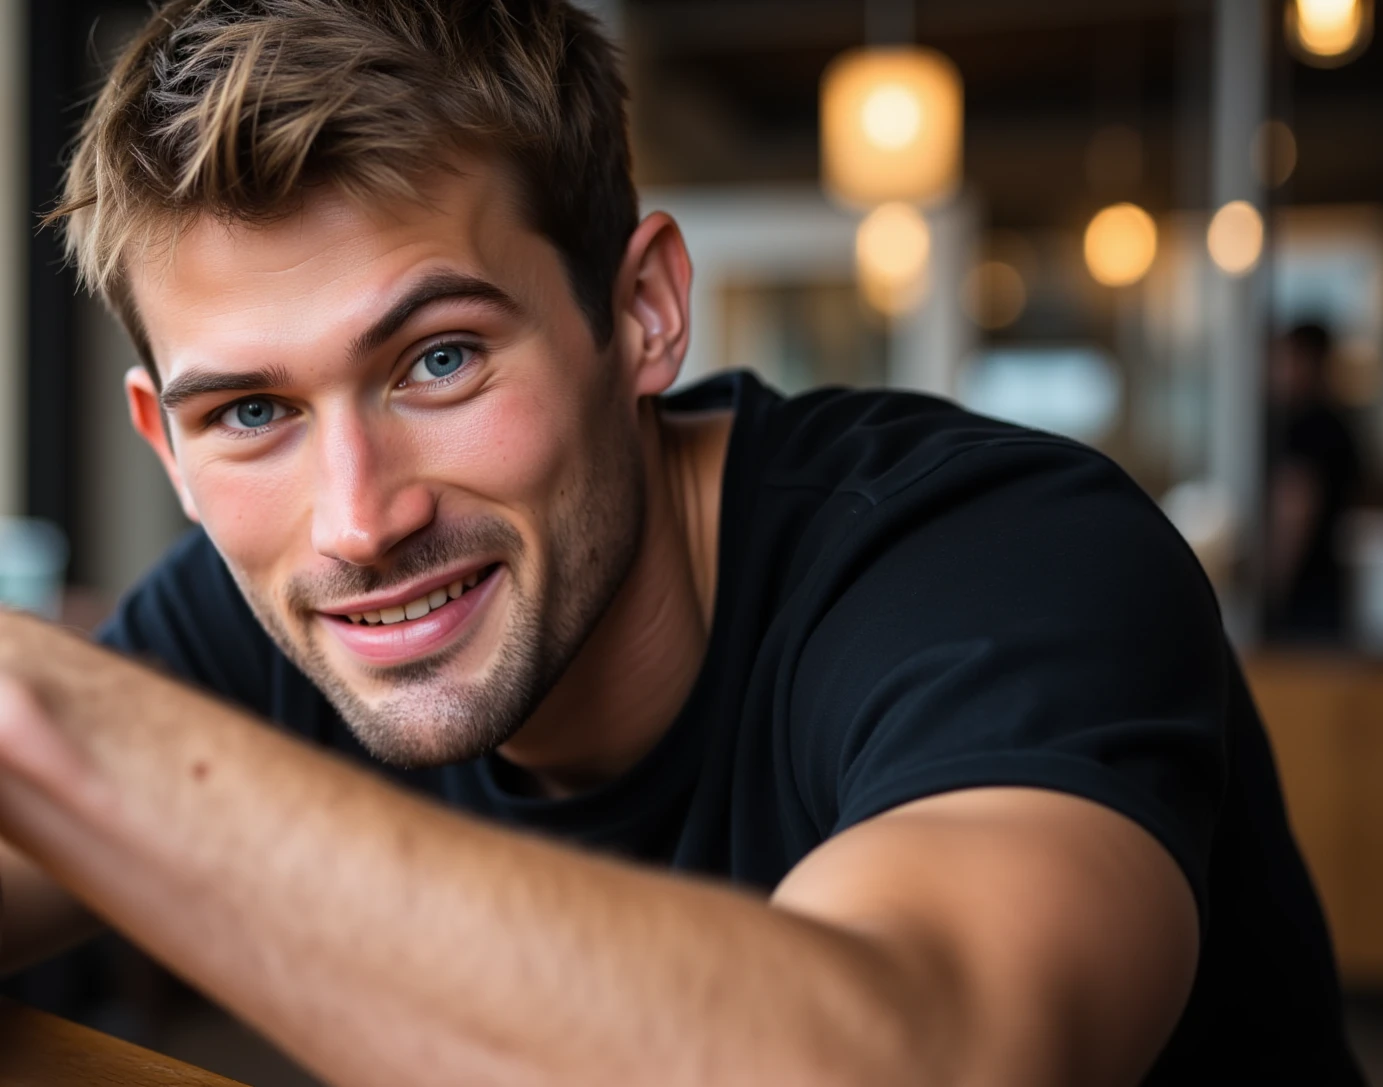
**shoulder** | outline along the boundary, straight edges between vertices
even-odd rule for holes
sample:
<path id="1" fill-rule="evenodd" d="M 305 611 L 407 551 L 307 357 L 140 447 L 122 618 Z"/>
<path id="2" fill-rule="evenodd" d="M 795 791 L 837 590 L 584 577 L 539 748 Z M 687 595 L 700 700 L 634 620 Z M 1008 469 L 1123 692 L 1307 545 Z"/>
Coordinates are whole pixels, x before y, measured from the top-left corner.
<path id="1" fill-rule="evenodd" d="M 673 413 L 695 413 L 728 408 L 734 410 L 734 439 L 742 468 L 770 487 L 852 491 L 875 501 L 925 476 L 968 450 L 1041 440 L 1079 448 L 1075 443 L 973 413 L 944 398 L 905 390 L 825 387 L 792 397 L 785 397 L 746 370 L 720 373 L 664 398 L 663 407 Z"/>
<path id="2" fill-rule="evenodd" d="M 838 632 L 851 623 L 877 630 L 892 618 L 914 646 L 922 640 L 953 645 L 972 636 L 992 646 L 1037 637 L 1059 640 L 1064 630 L 1096 636 L 1100 643 L 1081 646 L 1087 657 L 1106 657 L 1115 645 L 1127 651 L 1130 666 L 1164 634 L 1169 653 L 1184 647 L 1187 631 L 1197 631 L 1197 647 L 1218 658 L 1222 631 L 1216 596 L 1190 548 L 1151 498 L 1106 455 L 1068 439 L 982 419 L 943 402 L 918 398 L 917 416 L 891 403 L 866 428 L 901 432 L 874 440 L 860 435 L 797 462 L 838 495 L 857 496 L 854 503 L 836 502 L 832 543 L 811 556 L 817 583 L 832 586 L 820 601 L 818 633 Z M 822 460 L 840 458 L 833 471 L 822 471 Z"/>
<path id="3" fill-rule="evenodd" d="M 766 424 L 759 484 L 767 492 L 811 491 L 812 528 L 796 536 L 810 553 L 796 556 L 797 564 L 832 568 L 838 587 L 872 572 L 871 584 L 880 585 L 879 567 L 910 584 L 966 585 L 973 592 L 1026 577 L 1038 592 L 1049 579 L 1075 580 L 1092 588 L 1104 578 L 1135 580 L 1155 567 L 1184 591 L 1218 628 L 1215 598 L 1192 552 L 1155 503 L 1110 457 L 1072 440 L 983 417 L 942 399 L 913 393 L 830 389 L 778 402 Z"/>
<path id="4" fill-rule="evenodd" d="M 917 438 L 919 448 L 854 468 L 859 506 L 839 504 L 833 545 L 816 553 L 803 583 L 810 587 L 790 656 L 790 744 L 800 796 L 823 832 L 836 831 L 909 800 L 961 788 L 1004 785 L 1046 788 L 1081 795 L 1129 815 L 1164 842 L 1201 887 L 1216 799 L 1222 780 L 1228 657 L 1215 596 L 1188 547 L 1149 497 L 1104 455 L 1063 438 L 997 425 L 944 406 L 935 408 Z"/>
<path id="5" fill-rule="evenodd" d="M 996 455 L 1019 444 L 1047 443 L 1075 446 L 1066 440 L 974 414 L 947 400 L 923 394 L 897 390 L 857 390 L 829 388 L 778 402 L 766 428 L 772 450 L 766 464 L 765 481 L 772 486 L 809 486 L 856 493 L 875 503 L 930 476 L 957 458 L 982 449 Z"/>

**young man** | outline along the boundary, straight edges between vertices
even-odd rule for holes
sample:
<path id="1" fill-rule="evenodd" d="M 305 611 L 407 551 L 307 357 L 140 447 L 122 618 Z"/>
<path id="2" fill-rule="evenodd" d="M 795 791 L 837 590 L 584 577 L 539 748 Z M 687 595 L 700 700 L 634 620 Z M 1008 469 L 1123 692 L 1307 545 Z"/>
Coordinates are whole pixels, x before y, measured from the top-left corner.
<path id="1" fill-rule="evenodd" d="M 472 0 L 178 0 L 158 12 L 115 69 L 82 134 L 60 211 L 79 270 L 119 312 L 146 361 L 126 379 L 131 414 L 199 527 L 127 598 L 101 640 L 226 699 L 222 702 L 19 616 L 0 624 L 0 831 L 38 865 L 10 856 L 4 937 L 16 957 L 68 940 L 85 922 L 64 888 L 334 1083 L 1049 1084 L 1361 1082 L 1342 1037 L 1337 983 L 1322 919 L 1286 826 L 1267 745 L 1196 563 L 1150 502 L 1109 462 L 1075 443 L 998 424 L 920 396 L 829 391 L 788 402 L 742 374 L 667 396 L 688 342 L 690 261 L 670 218 L 636 218 L 616 65 L 589 20 L 564 3 Z M 319 749 L 376 757 L 413 792 Z M 229 703 L 312 740 L 289 739 Z"/>

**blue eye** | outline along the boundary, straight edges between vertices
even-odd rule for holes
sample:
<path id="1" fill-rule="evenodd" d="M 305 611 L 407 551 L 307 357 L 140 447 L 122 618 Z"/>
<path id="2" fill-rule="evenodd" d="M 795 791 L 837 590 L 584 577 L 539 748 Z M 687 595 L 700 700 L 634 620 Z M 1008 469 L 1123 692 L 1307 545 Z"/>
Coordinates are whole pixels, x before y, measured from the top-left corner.
<path id="1" fill-rule="evenodd" d="M 407 382 L 424 383 L 450 376 L 458 371 L 471 360 L 475 353 L 474 349 L 458 344 L 440 344 L 429 348 L 415 361 L 406 378 Z"/>
<path id="2" fill-rule="evenodd" d="M 272 400 L 256 397 L 239 401 L 225 409 L 220 418 L 221 423 L 230 429 L 237 430 L 254 430 L 274 422 L 283 417 L 283 407 Z"/>

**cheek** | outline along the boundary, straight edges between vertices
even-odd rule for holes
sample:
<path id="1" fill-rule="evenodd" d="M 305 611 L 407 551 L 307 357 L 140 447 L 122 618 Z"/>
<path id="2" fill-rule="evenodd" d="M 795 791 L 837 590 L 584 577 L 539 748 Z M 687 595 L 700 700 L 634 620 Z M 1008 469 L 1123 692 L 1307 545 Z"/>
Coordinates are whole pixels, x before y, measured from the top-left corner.
<path id="1" fill-rule="evenodd" d="M 579 407 L 552 388 L 540 389 L 515 381 L 496 385 L 449 420 L 428 428 L 419 452 L 423 462 L 436 464 L 443 482 L 514 511 L 520 518 L 538 517 L 567 486 L 582 462 Z"/>
<path id="2" fill-rule="evenodd" d="M 278 566 L 293 563 L 300 543 L 310 545 L 310 509 L 300 468 L 295 459 L 286 457 L 252 465 L 223 462 L 211 462 L 182 467 L 184 478 L 203 526 L 226 561 L 262 591 Z"/>

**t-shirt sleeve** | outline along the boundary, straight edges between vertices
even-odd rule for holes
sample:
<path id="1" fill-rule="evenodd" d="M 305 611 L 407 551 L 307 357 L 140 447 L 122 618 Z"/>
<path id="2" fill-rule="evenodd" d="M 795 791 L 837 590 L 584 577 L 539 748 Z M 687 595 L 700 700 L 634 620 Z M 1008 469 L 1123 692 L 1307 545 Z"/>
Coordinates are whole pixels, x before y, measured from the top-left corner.
<path id="1" fill-rule="evenodd" d="M 971 786 L 1025 786 L 1056 790 L 1093 800 L 1133 819 L 1161 841 L 1185 872 L 1205 915 L 1207 861 L 1225 772 L 1225 718 L 1231 662 L 1214 596 L 1191 552 L 1154 505 L 1119 469 L 1095 452 L 1057 439 L 1034 437 L 972 448 L 860 514 L 831 579 L 836 586 L 815 615 L 792 677 L 792 751 L 798 789 L 819 830 L 828 836 L 904 802 Z"/>
<path id="2" fill-rule="evenodd" d="M 271 678 L 276 650 L 255 619 L 219 554 L 201 529 L 194 529 L 181 539 L 136 586 L 123 597 L 112 616 L 94 633 L 95 640 L 114 650 L 147 663 L 262 715 L 269 715 Z"/>

